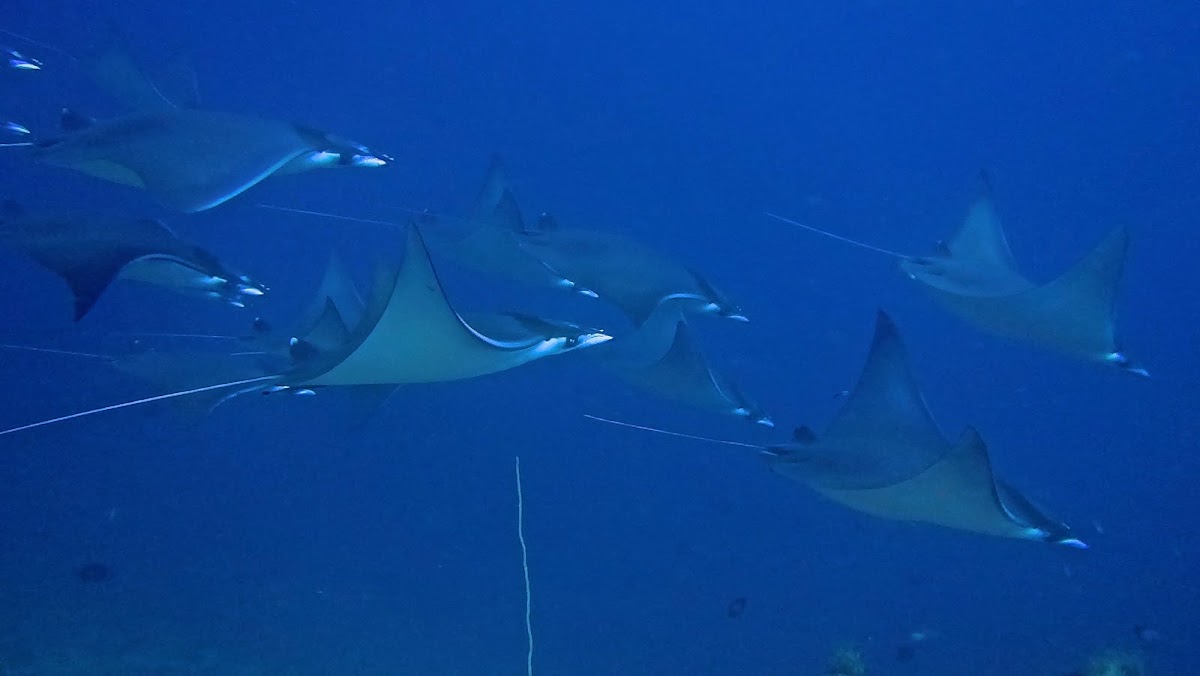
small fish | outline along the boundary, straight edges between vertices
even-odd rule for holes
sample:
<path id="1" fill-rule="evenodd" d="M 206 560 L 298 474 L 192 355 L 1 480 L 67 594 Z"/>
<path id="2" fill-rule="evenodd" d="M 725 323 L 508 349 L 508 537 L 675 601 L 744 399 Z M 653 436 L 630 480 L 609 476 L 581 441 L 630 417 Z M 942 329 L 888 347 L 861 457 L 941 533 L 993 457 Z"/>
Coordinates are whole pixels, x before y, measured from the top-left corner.
<path id="1" fill-rule="evenodd" d="M 105 564 L 97 562 L 89 562 L 77 568 L 75 571 L 76 576 L 83 582 L 88 583 L 98 583 L 110 581 L 114 575 L 112 568 Z"/>
<path id="2" fill-rule="evenodd" d="M 1165 639 L 1162 633 L 1144 624 L 1138 624 L 1133 627 L 1133 632 L 1139 644 L 1143 648 L 1149 648 L 1162 642 Z"/>
<path id="3" fill-rule="evenodd" d="M 7 67 L 18 70 L 41 70 L 43 64 L 39 60 L 29 57 L 23 55 L 17 51 L 6 47 L 0 47 L 0 52 L 3 52 L 4 56 L 7 60 Z"/>
<path id="4" fill-rule="evenodd" d="M 730 618 L 737 618 L 741 617 L 745 610 L 747 599 L 744 597 L 738 597 L 731 601 L 727 609 L 727 616 Z"/>

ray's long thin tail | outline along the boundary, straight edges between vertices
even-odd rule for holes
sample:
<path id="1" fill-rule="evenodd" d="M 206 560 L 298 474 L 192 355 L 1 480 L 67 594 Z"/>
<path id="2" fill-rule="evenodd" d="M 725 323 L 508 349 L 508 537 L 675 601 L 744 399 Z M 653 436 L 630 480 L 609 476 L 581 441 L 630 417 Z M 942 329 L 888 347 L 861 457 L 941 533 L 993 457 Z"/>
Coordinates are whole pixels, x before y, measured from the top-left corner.
<path id="1" fill-rule="evenodd" d="M 164 394 L 115 404 L 62 416 L 0 431 L 0 437 L 23 431 L 107 412 L 190 395 L 242 385 L 264 382 L 277 379 L 279 375 L 269 375 L 217 384 Z"/>
<path id="2" fill-rule="evenodd" d="M 348 216 L 331 213 L 263 203 L 256 203 L 254 206 L 268 210 L 312 216 L 357 223 L 366 224 L 382 225 L 396 227 L 401 225 L 394 221 L 389 221 Z"/>
<path id="3" fill-rule="evenodd" d="M 804 224 L 784 217 L 771 212 L 764 212 L 767 216 L 802 229 L 848 244 L 903 260 L 911 260 L 913 256 L 873 245 Z"/>
<path id="4" fill-rule="evenodd" d="M 61 48 L 45 42 L 2 28 L 0 28 L 0 34 L 25 43 L 54 53 L 64 57 L 74 62 L 78 62 L 78 58 Z"/>
<path id="5" fill-rule="evenodd" d="M 707 437 L 668 430 L 610 419 L 584 413 L 584 418 L 603 423 L 663 435 L 715 444 L 761 450 L 765 450 L 764 446 L 742 442 Z"/>
<path id="6" fill-rule="evenodd" d="M 336 220 L 366 224 L 385 225 L 396 227 L 402 225 L 398 222 L 379 219 L 373 219 L 350 216 L 329 212 L 303 209 L 281 205 L 262 203 L 257 203 L 253 206 L 265 209 L 276 211 L 331 219 Z M 421 209 L 399 206 L 388 206 L 384 208 L 400 211 L 418 217 L 434 217 L 440 220 L 463 222 L 468 220 L 464 218 L 437 213 L 428 209 Z"/>
<path id="7" fill-rule="evenodd" d="M 101 354 L 41 347 L 5 343 L 0 345 L 0 349 L 18 350 L 32 352 L 51 354 L 74 356 L 102 360 L 112 360 L 110 356 Z"/>

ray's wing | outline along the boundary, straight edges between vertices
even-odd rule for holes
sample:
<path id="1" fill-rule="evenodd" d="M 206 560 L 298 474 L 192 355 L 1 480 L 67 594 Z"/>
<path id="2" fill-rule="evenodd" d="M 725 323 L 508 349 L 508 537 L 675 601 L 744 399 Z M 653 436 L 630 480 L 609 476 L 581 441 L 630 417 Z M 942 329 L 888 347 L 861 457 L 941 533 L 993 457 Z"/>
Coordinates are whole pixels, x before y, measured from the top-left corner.
<path id="1" fill-rule="evenodd" d="M 819 493 L 845 506 L 880 518 L 932 524 L 994 536 L 1062 542 L 1070 538 L 1064 526 L 1026 508 L 1029 502 L 1009 487 L 1005 491 L 1012 503 L 1019 505 L 1019 509 L 1011 509 L 1005 504 L 993 473 L 986 445 L 973 428 L 968 428 L 960 439 L 942 459 L 914 477 L 888 486 L 865 489 L 838 489 L 814 486 Z"/>
<path id="2" fill-rule="evenodd" d="M 710 366 L 679 309 L 663 306 L 630 338 L 639 346 L 634 350 L 627 349 L 607 357 L 598 350 L 593 351 L 609 369 L 631 384 L 669 399 L 676 400 L 706 411 L 740 417 L 765 426 L 773 426 L 771 419 L 730 380 Z M 614 351 L 626 339 L 612 341 Z"/>
<path id="3" fill-rule="evenodd" d="M 331 298 L 326 297 L 322 313 L 308 326 L 307 330 L 298 334 L 296 338 L 321 353 L 331 353 L 344 348 L 352 338 L 352 333 L 337 306 Z"/>
<path id="4" fill-rule="evenodd" d="M 445 221 L 441 221 L 429 228 L 431 245 L 436 251 L 448 254 L 461 264 L 475 270 L 533 286 L 571 289 L 577 286 L 572 282 L 523 250 L 518 241 L 518 234 L 506 228 L 486 226 L 461 229 L 451 225 L 447 230 Z"/>
<path id="5" fill-rule="evenodd" d="M 821 438 L 807 428 L 799 429 L 792 443 L 772 448 L 767 458 L 774 471 L 812 486 L 833 489 L 858 489 L 884 487 L 904 481 L 931 467 L 948 452 L 950 447 L 935 423 L 909 365 L 905 347 L 891 318 L 882 311 L 878 313 L 872 345 L 857 383 Z"/>
<path id="6" fill-rule="evenodd" d="M 361 320 L 365 309 L 365 305 L 343 260 L 335 253 L 331 253 L 324 273 L 316 293 L 303 313 L 295 331 L 296 336 L 303 337 L 313 333 L 324 316 L 330 312 L 326 305 L 330 303 L 337 314 L 337 320 L 342 326 L 341 331 L 347 333 L 355 328 Z"/>
<path id="7" fill-rule="evenodd" d="M 429 244 L 434 250 L 448 254 L 467 267 L 533 286 L 551 286 L 559 288 L 573 288 L 574 284 L 522 249 L 517 237 L 526 230 L 520 208 L 509 185 L 504 166 L 498 156 L 493 156 L 482 186 L 466 219 L 435 219 L 424 232 Z"/>
<path id="8" fill-rule="evenodd" d="M 984 197 L 977 200 L 970 208 L 964 222 L 959 229 L 946 244 L 953 258 L 995 268 L 1002 268 L 1016 272 L 1016 264 L 997 213 L 992 202 L 989 198 Z"/>
<path id="9" fill-rule="evenodd" d="M 523 219 L 519 206 L 511 189 L 503 162 L 498 155 L 493 155 L 490 162 L 484 182 L 469 213 L 467 226 L 471 228 L 492 227 L 513 232 L 522 232 L 525 228 Z"/>
<path id="10" fill-rule="evenodd" d="M 1011 324 L 1013 315 L 1023 315 L 1027 318 L 1024 322 L 1028 338 L 1057 348 L 1089 353 L 1093 358 L 1102 359 L 1117 351 L 1115 341 L 1115 305 L 1129 240 L 1126 228 L 1117 228 L 1108 234 L 1096 248 L 1058 278 L 1038 288 L 1012 298 L 1006 309 L 1007 319 Z M 1052 322 L 1056 326 L 1051 332 L 1043 328 Z"/>
<path id="11" fill-rule="evenodd" d="M 74 294 L 76 321 L 84 317 L 109 285 L 127 265 L 141 258 L 153 255 L 185 259 L 194 252 L 179 240 L 163 224 L 147 219 L 121 219 L 81 213 L 50 216 L 33 216 L 6 223 L 0 229 L 0 240 L 15 248 L 64 279 Z"/>
<path id="12" fill-rule="evenodd" d="M 906 350 L 893 321 L 886 313 L 878 312 L 873 343 L 857 383 L 827 429 L 825 440 L 902 440 L 906 445 L 917 448 L 944 448 L 947 443 L 933 419 L 909 363 Z"/>
<path id="13" fill-rule="evenodd" d="M 83 62 L 94 83 L 133 111 L 145 112 L 171 110 L 178 107 L 152 80 L 135 62 L 126 49 L 114 45 L 93 55 Z"/>

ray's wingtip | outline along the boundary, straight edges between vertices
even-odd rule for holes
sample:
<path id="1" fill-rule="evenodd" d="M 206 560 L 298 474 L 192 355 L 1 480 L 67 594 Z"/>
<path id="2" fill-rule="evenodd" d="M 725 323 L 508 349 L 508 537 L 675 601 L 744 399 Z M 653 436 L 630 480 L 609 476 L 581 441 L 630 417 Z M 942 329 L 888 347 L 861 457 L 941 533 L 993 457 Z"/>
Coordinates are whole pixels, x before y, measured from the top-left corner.
<path id="1" fill-rule="evenodd" d="M 1076 538 L 1066 538 L 1055 541 L 1055 543 L 1072 549 L 1085 550 L 1090 549 L 1090 546 L 1086 543 Z"/>

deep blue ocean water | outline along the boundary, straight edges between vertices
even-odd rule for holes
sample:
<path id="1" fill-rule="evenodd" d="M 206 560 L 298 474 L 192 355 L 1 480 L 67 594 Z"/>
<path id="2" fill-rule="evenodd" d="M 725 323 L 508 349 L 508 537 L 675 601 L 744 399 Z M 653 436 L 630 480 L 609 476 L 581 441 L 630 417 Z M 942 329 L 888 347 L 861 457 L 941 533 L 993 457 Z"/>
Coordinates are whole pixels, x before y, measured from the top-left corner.
<path id="1" fill-rule="evenodd" d="M 537 674 L 821 674 L 836 647 L 857 645 L 873 675 L 1065 675 L 1110 646 L 1141 653 L 1150 674 L 1200 674 L 1196 500 L 1200 301 L 1195 289 L 1200 178 L 1200 8 L 1177 2 L 815 3 L 509 3 L 129 2 L 110 8 L 65 1 L 12 0 L 0 9 L 0 27 L 73 51 L 111 39 L 110 17 L 140 58 L 155 64 L 187 59 L 206 107 L 302 121 L 366 143 L 396 158 L 386 170 L 318 172 L 272 179 L 225 205 L 190 217 L 167 212 L 142 193 L 26 161 L 16 150 L 0 156 L 1 195 L 37 208 L 96 207 L 166 218 L 169 224 L 272 286 L 269 303 L 243 311 L 120 284 L 79 325 L 71 325 L 69 295 L 60 281 L 12 251 L 2 251 L 3 342 L 103 350 L 120 331 L 238 333 L 258 311 L 283 323 L 304 305 L 331 248 L 344 252 L 365 280 L 376 255 L 398 240 L 394 229 L 261 210 L 256 201 L 403 222 L 402 208 L 462 213 L 494 152 L 502 154 L 526 214 L 551 211 L 564 223 L 624 233 L 687 261 L 743 303 L 749 325 L 698 317 L 693 324 L 714 360 L 745 385 L 781 425 L 771 431 L 655 400 L 568 356 L 473 381 L 404 388 L 367 426 L 348 430 L 342 397 L 236 399 L 196 427 L 181 423 L 167 406 L 129 410 L 0 438 L 0 674 L 524 674 L 526 643 L 514 456 L 521 459 Z M 797 423 L 821 430 L 858 374 L 878 307 L 896 317 L 930 405 L 947 435 L 978 426 L 1004 475 L 1081 532 L 1093 547 L 1083 552 L 871 519 L 836 506 L 769 471 L 755 453 L 591 423 L 585 413 L 752 443 L 780 442 Z M 885 258 L 788 227 L 762 215 L 767 210 L 890 248 L 921 254 L 956 227 L 979 189 L 978 170 L 986 169 L 1016 257 L 1035 280 L 1049 280 L 1121 223 L 1134 233 L 1119 306 L 1122 345 L 1154 374 L 1146 381 L 983 335 L 944 313 Z M 2 353 L 0 428 L 155 393 L 84 358 Z M 47 64 L 41 73 L 0 72 L 0 115 L 49 130 L 63 105 L 106 116 L 121 110 L 56 52 L 4 39 Z M 464 307 L 532 309 L 603 326 L 618 316 L 598 303 L 510 285 L 444 265 L 449 294 Z M 112 580 L 86 585 L 73 572 L 89 560 L 112 566 Z M 896 648 L 913 631 L 930 632 L 909 662 L 896 661 Z M 1132 629 L 1149 626 L 1163 637 L 1143 648 Z M 726 613 L 735 598 L 747 599 L 740 618 Z"/>

